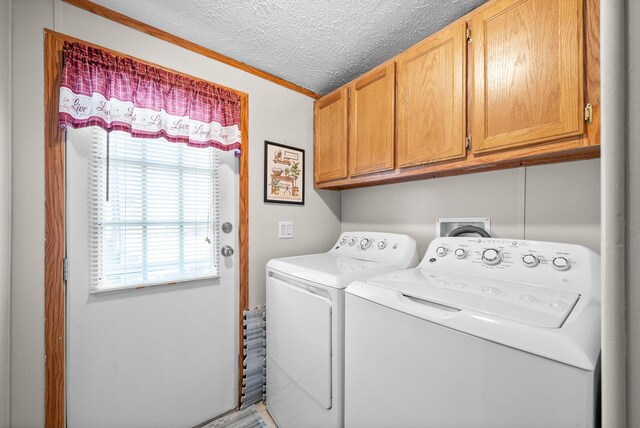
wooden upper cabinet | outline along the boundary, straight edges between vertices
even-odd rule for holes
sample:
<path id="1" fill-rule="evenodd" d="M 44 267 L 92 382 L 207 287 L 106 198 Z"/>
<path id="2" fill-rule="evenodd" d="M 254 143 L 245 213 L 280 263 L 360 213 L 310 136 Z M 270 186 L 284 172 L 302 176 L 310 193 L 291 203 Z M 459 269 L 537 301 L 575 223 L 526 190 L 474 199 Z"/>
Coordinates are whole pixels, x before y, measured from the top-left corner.
<path id="1" fill-rule="evenodd" d="M 349 163 L 350 175 L 353 176 L 394 169 L 394 158 L 395 84 L 395 63 L 391 62 L 366 74 L 349 85 L 350 106 L 349 111 L 350 122 L 349 133 Z"/>
<path id="2" fill-rule="evenodd" d="M 564 138 L 582 134 L 584 130 L 583 0 L 497 0 L 472 17 L 473 87 L 473 102 L 472 135 L 474 152 L 482 153 Z"/>
<path id="3" fill-rule="evenodd" d="M 314 123 L 314 182 L 321 182 L 338 179 L 346 178 L 348 173 L 347 166 L 347 135 L 348 93 L 346 88 L 341 88 L 316 101 L 314 108 L 315 112 Z"/>
<path id="4" fill-rule="evenodd" d="M 598 157 L 600 140 L 600 0 L 488 0 L 483 5 L 385 63 L 317 101 L 315 105 L 315 188 L 342 189 L 551 162 Z M 585 123 L 585 108 L 591 103 L 591 119 Z"/>
<path id="5" fill-rule="evenodd" d="M 466 24 L 463 22 L 449 26 L 399 56 L 397 67 L 397 145 L 398 167 L 407 167 L 460 158 L 466 155 L 465 139 L 466 135 Z"/>

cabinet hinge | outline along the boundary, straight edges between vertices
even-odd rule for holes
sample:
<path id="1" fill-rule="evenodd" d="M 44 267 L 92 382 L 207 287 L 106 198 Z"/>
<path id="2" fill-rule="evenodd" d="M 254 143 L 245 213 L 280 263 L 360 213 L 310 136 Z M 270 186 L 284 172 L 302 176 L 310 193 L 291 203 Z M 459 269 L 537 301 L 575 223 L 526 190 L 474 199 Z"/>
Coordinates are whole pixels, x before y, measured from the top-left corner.
<path id="1" fill-rule="evenodd" d="M 68 271 L 69 263 L 67 258 L 64 258 L 63 263 L 63 280 L 66 282 L 68 278 Z"/>
<path id="2" fill-rule="evenodd" d="M 471 29 L 468 25 L 466 28 L 466 39 L 467 43 L 471 43 L 472 39 L 471 34 Z"/>
<path id="3" fill-rule="evenodd" d="M 592 105 L 589 103 L 587 103 L 584 110 L 584 121 L 588 124 L 592 124 L 593 118 L 593 112 Z"/>
<path id="4" fill-rule="evenodd" d="M 465 146 L 466 150 L 469 150 L 471 147 L 471 135 L 468 135 L 465 139 Z"/>

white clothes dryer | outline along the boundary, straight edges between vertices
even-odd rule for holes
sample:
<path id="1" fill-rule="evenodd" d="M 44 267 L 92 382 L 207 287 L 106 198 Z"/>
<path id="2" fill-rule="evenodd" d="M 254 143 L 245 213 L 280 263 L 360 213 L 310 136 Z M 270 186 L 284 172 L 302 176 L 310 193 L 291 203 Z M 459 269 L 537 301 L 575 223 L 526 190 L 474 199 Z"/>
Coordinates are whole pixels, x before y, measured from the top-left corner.
<path id="1" fill-rule="evenodd" d="M 600 257 L 589 249 L 575 245 L 519 240 L 459 237 L 434 239 L 418 268 L 378 276 L 352 283 L 346 292 L 345 349 L 345 424 L 346 428 L 399 427 L 591 427 L 595 425 L 598 396 L 600 341 Z"/>
<path id="2" fill-rule="evenodd" d="M 344 389 L 344 288 L 354 280 L 414 266 L 418 263 L 415 240 L 406 235 L 374 232 L 344 232 L 330 251 L 325 253 L 269 260 L 266 270 L 267 339 L 267 380 L 266 405 L 279 428 L 340 427 L 344 425 L 343 393 Z"/>

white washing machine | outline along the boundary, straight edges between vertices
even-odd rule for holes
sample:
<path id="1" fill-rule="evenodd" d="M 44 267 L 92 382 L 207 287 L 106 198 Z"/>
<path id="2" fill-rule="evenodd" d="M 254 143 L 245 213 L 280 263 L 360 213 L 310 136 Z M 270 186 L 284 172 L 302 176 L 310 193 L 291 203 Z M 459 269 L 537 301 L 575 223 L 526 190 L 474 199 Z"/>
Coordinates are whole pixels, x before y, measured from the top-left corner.
<path id="1" fill-rule="evenodd" d="M 266 272 L 267 336 L 267 382 L 266 405 L 279 428 L 338 427 L 344 426 L 344 379 L 344 288 L 354 280 L 414 266 L 418 263 L 415 240 L 405 235 L 373 232 L 344 232 L 331 250 L 326 253 L 276 259 L 268 262 Z"/>
<path id="2" fill-rule="evenodd" d="M 346 291 L 345 348 L 345 424 L 346 428 L 397 427 L 591 427 L 595 425 L 599 378 L 600 332 L 600 257 L 589 249 L 574 245 L 532 241 L 466 238 L 438 238 L 432 242 L 418 268 L 378 276 L 352 283 Z"/>

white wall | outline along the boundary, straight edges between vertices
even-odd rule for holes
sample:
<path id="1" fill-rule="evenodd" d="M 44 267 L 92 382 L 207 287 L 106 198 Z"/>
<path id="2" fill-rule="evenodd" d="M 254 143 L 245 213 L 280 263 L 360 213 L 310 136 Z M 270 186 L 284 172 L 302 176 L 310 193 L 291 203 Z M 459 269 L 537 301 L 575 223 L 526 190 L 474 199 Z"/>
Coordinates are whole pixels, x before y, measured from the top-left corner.
<path id="1" fill-rule="evenodd" d="M 0 5 L 0 427 L 8 427 L 10 422 L 10 277 L 11 249 L 10 245 L 11 223 L 11 0 L 1 0 Z"/>
<path id="2" fill-rule="evenodd" d="M 584 161 L 480 173 L 342 191 L 342 231 L 367 230 L 392 231 L 409 234 L 417 240 L 421 257 L 424 253 L 428 244 L 436 235 L 436 217 L 490 217 L 492 235 L 499 237 L 564 242 L 580 244 L 599 252 L 600 229 L 599 178 L 599 160 Z"/>
<path id="3" fill-rule="evenodd" d="M 14 150 L 13 199 L 13 234 L 12 357 L 12 427 L 40 427 L 43 423 L 44 374 L 43 307 L 44 200 L 43 89 L 42 31 L 45 27 L 159 64 L 184 64 L 180 71 L 249 93 L 249 146 L 250 304 L 264 303 L 264 265 L 269 258 L 298 253 L 324 251 L 331 245 L 340 231 L 340 195 L 336 192 L 314 192 L 312 184 L 313 100 L 295 92 L 81 10 L 57 0 L 25 0 L 14 3 L 13 37 L 20 42 L 20 50 L 14 53 L 14 87 L 22 88 L 13 100 Z M 264 139 L 304 148 L 308 161 L 306 175 L 306 203 L 304 207 L 264 205 L 262 192 L 263 146 Z M 277 220 L 294 220 L 294 240 L 277 240 Z"/>

